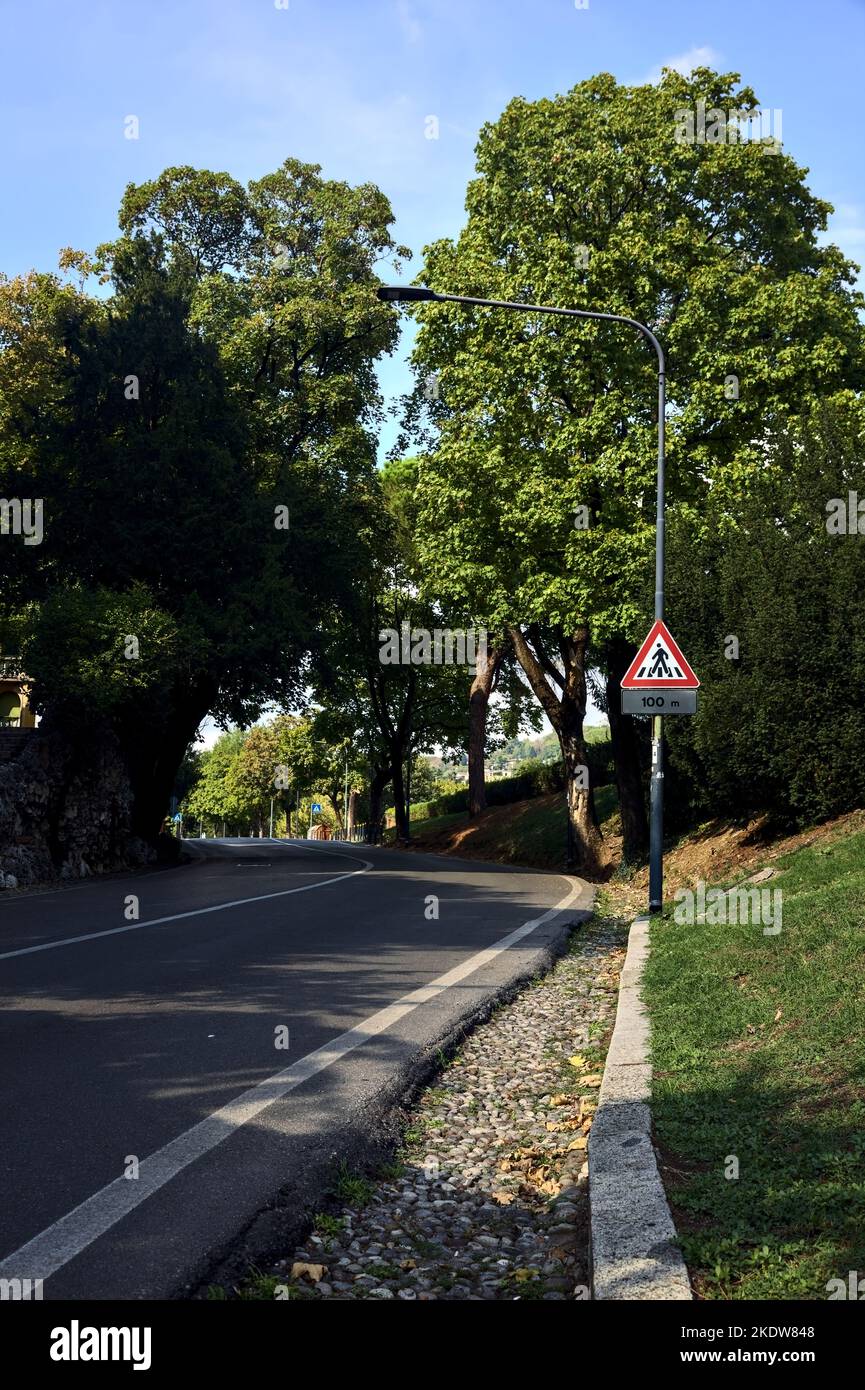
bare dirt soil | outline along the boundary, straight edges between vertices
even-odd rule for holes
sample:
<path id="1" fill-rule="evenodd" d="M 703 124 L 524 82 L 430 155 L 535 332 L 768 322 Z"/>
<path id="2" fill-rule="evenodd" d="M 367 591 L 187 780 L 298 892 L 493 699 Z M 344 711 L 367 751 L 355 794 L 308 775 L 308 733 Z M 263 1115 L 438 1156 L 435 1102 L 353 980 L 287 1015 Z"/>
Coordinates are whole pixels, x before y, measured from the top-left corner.
<path id="1" fill-rule="evenodd" d="M 664 849 L 665 896 L 703 880 L 709 883 L 738 880 L 771 865 L 776 860 L 801 847 L 865 829 L 865 810 L 858 810 L 805 830 L 779 835 L 771 831 L 764 817 L 739 825 L 719 820 L 706 822 Z M 464 818 L 425 830 L 423 821 L 412 829 L 412 847 L 432 852 L 561 871 L 563 860 L 564 810 L 560 793 L 488 809 L 472 822 Z M 607 859 L 605 891 L 615 911 L 628 915 L 645 907 L 648 884 L 647 865 L 625 874 L 621 868 L 621 838 L 618 812 L 614 812 L 602 824 Z"/>
<path id="2" fill-rule="evenodd" d="M 865 810 L 857 810 L 805 830 L 778 836 L 769 832 L 765 819 L 759 818 L 742 825 L 732 825 L 728 822 L 712 821 L 692 831 L 675 845 L 666 847 L 664 854 L 664 876 L 665 898 L 682 888 L 695 886 L 699 881 L 714 883 L 738 881 L 773 865 L 775 861 L 799 848 L 838 838 L 865 828 Z M 644 908 L 648 889 L 648 866 L 643 866 L 628 876 L 614 876 L 605 887 L 616 911 L 629 915 Z M 620 860 L 620 841 L 611 835 L 607 841 L 613 862 Z"/>

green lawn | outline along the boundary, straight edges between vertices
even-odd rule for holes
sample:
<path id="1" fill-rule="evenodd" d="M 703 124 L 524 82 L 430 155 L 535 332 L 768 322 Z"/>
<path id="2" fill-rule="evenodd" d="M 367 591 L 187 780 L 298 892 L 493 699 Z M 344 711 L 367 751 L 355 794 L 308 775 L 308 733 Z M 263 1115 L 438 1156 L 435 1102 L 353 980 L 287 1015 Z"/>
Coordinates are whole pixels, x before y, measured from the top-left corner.
<path id="1" fill-rule="evenodd" d="M 661 1145 L 665 1179 L 687 1261 L 701 1297 L 723 1299 L 825 1299 L 827 1280 L 865 1273 L 865 834 L 856 832 L 780 859 L 781 874 L 762 886 L 783 891 L 783 929 L 778 936 L 765 936 L 760 925 L 679 925 L 667 914 L 654 925 L 644 995 L 652 1019 L 655 1129 Z M 739 1161 L 739 1178 L 725 1177 L 733 1156 Z"/>

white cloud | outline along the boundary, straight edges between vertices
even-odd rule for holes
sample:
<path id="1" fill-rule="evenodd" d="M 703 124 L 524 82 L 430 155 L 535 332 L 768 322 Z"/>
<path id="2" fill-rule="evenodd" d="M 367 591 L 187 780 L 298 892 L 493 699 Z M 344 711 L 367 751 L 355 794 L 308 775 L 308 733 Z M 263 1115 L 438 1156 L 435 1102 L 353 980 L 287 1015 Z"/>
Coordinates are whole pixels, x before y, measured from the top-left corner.
<path id="1" fill-rule="evenodd" d="M 695 69 L 699 67 L 716 67 L 720 59 L 720 54 L 707 45 L 693 47 L 682 54 L 666 58 L 658 66 L 654 68 L 645 80 L 654 83 L 660 80 L 662 68 L 670 68 L 686 77 Z"/>
<path id="2" fill-rule="evenodd" d="M 239 114 L 234 136 L 223 141 L 223 162 L 242 178 L 252 148 L 259 168 L 277 165 L 288 153 L 323 164 L 328 177 L 390 179 L 390 188 L 423 188 L 427 179 L 421 162 L 431 143 L 424 139 L 425 109 L 403 88 L 383 85 L 375 94 L 358 86 L 357 75 L 331 53 L 323 64 L 320 53 L 297 46 L 293 65 L 289 68 L 280 54 L 264 55 L 253 49 L 219 47 L 195 53 L 196 68 Z"/>
<path id="3" fill-rule="evenodd" d="M 420 24 L 412 10 L 409 0 L 397 0 L 397 13 L 401 30 L 407 43 L 416 44 L 421 40 L 423 31 Z"/>

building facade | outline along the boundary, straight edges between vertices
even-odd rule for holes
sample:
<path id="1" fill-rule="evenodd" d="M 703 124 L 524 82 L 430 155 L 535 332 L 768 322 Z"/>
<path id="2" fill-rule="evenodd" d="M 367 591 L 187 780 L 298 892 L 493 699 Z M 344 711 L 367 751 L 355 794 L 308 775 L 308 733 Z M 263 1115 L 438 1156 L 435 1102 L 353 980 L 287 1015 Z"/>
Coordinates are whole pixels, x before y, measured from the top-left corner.
<path id="1" fill-rule="evenodd" d="M 19 658 L 8 656 L 0 656 L 0 728 L 35 728 L 36 719 L 29 705 L 29 679 L 22 669 Z"/>

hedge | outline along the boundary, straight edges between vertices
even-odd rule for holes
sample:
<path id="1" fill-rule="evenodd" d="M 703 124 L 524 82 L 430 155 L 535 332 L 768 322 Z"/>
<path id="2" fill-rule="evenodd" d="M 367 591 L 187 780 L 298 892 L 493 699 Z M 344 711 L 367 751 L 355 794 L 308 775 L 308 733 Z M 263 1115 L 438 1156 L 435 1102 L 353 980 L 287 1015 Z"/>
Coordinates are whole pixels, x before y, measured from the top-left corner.
<path id="1" fill-rule="evenodd" d="M 563 761 L 547 762 L 531 760 L 525 763 L 520 773 L 503 779 L 486 782 L 486 799 L 489 806 L 506 804 L 563 791 L 565 784 Z M 468 787 L 412 806 L 412 820 L 423 820 L 468 810 Z M 609 740 L 585 746 L 591 783 L 593 787 L 607 784 L 613 777 L 611 744 Z"/>

